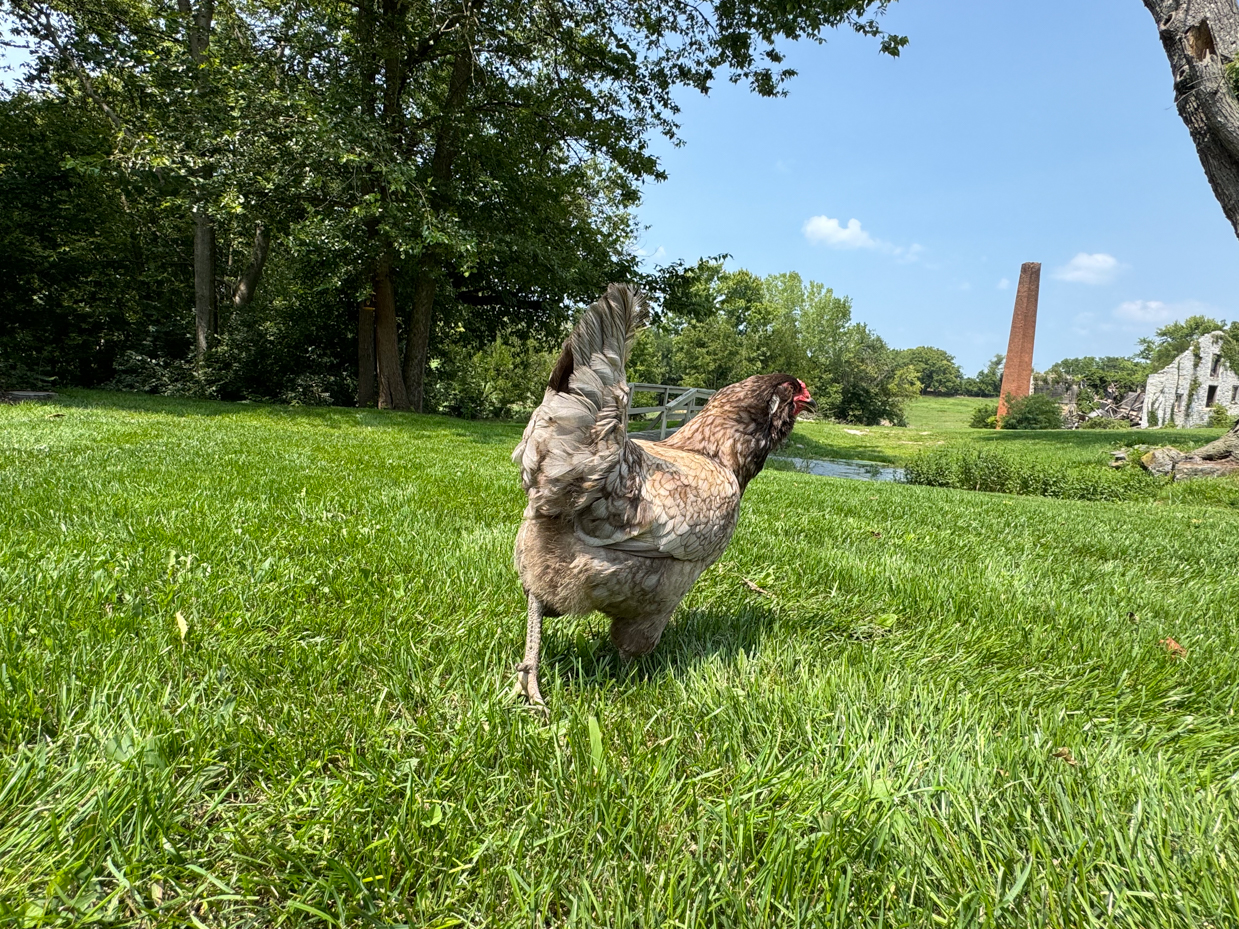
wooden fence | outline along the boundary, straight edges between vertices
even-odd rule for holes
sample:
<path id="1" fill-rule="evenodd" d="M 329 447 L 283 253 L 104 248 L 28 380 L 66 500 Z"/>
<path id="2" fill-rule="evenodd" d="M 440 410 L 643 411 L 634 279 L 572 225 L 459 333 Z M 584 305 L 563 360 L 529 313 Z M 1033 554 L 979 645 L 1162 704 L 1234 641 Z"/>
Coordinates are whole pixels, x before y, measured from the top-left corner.
<path id="1" fill-rule="evenodd" d="M 628 411 L 630 435 L 636 438 L 661 440 L 685 424 L 701 411 L 705 404 L 715 391 L 702 388 L 690 388 L 656 384 L 634 383 L 629 385 L 630 395 Z M 635 406 L 639 394 L 644 395 L 639 399 L 646 400 L 649 394 L 655 394 L 655 405 Z"/>

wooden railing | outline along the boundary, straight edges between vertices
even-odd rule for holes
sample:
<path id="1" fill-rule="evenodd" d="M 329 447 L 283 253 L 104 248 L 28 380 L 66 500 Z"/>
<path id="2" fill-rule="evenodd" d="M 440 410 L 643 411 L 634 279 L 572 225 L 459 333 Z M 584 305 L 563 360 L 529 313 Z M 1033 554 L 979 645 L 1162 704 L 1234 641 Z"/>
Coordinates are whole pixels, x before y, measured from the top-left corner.
<path id="1" fill-rule="evenodd" d="M 630 420 L 629 433 L 633 437 L 647 439 L 663 439 L 685 424 L 698 414 L 715 391 L 709 389 L 638 383 L 629 384 L 630 392 L 628 415 Z M 656 406 L 634 406 L 637 394 L 656 394 Z"/>

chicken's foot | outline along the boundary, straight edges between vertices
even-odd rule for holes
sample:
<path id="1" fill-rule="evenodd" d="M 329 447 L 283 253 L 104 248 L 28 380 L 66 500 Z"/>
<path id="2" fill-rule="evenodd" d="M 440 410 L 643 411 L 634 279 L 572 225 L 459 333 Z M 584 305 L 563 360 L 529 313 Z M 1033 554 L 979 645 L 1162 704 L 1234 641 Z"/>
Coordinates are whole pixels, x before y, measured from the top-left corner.
<path id="1" fill-rule="evenodd" d="M 522 694 L 532 706 L 545 709 L 545 704 L 540 693 L 537 675 L 543 614 L 542 604 L 531 593 L 528 597 L 526 647 L 524 661 L 515 667 L 518 677 L 516 691 Z"/>

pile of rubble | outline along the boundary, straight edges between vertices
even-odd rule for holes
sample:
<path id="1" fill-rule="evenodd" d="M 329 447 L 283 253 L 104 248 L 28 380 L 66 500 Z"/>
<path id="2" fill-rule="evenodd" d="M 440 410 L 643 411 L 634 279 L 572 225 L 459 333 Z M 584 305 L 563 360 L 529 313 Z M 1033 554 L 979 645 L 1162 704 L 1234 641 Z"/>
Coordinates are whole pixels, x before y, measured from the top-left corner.
<path id="1" fill-rule="evenodd" d="M 1080 410 L 1081 385 L 1073 384 L 1069 386 L 1054 385 L 1043 389 L 1059 402 L 1064 418 L 1064 424 L 1069 428 L 1078 428 L 1087 420 L 1098 418 L 1129 421 L 1133 426 L 1139 426 L 1145 396 L 1143 390 L 1134 390 L 1120 395 L 1118 385 L 1108 384 L 1104 397 L 1091 397 L 1094 408 L 1086 412 Z"/>

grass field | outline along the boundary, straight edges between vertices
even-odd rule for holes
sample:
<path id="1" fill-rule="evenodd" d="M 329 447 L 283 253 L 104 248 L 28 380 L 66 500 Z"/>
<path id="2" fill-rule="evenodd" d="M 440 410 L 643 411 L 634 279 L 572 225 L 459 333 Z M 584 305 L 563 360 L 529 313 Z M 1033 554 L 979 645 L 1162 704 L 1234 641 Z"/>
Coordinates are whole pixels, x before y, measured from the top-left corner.
<path id="1" fill-rule="evenodd" d="M 871 460 L 902 465 L 916 453 L 946 445 L 958 445 L 1014 451 L 1025 457 L 1046 458 L 1066 464 L 1105 463 L 1110 460 L 1109 451 L 1129 444 L 1170 445 L 1189 451 L 1222 435 L 1223 429 L 1094 430 L 1000 431 L 967 428 L 970 415 L 978 405 L 995 402 L 981 398 L 955 397 L 942 398 L 925 396 L 913 399 L 906 404 L 908 427 L 854 426 L 824 422 L 800 423 L 792 442 L 804 456 Z"/>
<path id="2" fill-rule="evenodd" d="M 701 578 L 652 657 L 621 666 L 597 617 L 549 622 L 541 676 L 550 719 L 528 713 L 509 693 L 524 637 L 523 598 L 509 560 L 523 501 L 509 455 L 520 428 L 370 411 L 278 408 L 81 392 L 52 405 L 0 406 L 0 924 L 547 926 L 1030 926 L 1227 927 L 1239 924 L 1239 627 L 1239 513 L 1223 507 L 1078 502 L 764 473 L 750 486 L 739 531 L 724 559 Z M 795 441 L 869 440 L 834 427 L 810 426 Z"/>

